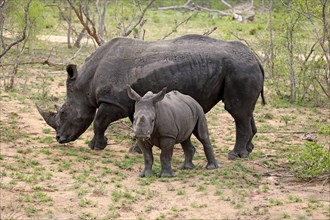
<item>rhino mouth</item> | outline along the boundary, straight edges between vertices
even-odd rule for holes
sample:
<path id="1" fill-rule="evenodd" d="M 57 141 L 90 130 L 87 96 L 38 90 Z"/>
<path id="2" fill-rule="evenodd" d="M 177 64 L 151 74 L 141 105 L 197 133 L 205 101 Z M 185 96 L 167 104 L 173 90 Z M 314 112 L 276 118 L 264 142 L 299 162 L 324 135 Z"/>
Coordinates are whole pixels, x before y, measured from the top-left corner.
<path id="1" fill-rule="evenodd" d="M 150 134 L 135 134 L 134 137 L 135 139 L 139 139 L 144 141 L 145 140 L 149 140 L 151 138 Z"/>
<path id="2" fill-rule="evenodd" d="M 76 140 L 78 137 L 71 135 L 73 136 L 66 136 L 56 135 L 56 139 L 58 143 L 62 144 L 70 142 Z"/>
<path id="3" fill-rule="evenodd" d="M 56 136 L 56 138 L 57 142 L 61 144 L 70 142 L 70 139 L 65 137 L 60 136 Z"/>

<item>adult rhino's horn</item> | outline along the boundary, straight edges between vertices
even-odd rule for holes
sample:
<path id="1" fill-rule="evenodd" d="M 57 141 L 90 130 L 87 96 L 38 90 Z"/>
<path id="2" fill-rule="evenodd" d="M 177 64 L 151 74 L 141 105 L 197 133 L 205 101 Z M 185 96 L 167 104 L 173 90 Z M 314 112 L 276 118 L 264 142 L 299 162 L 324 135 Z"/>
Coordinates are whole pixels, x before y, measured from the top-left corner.
<path id="1" fill-rule="evenodd" d="M 42 110 L 39 106 L 36 105 L 38 111 L 43 118 L 47 124 L 56 130 L 56 128 L 57 128 L 55 119 L 56 113 L 48 111 L 47 112 Z"/>

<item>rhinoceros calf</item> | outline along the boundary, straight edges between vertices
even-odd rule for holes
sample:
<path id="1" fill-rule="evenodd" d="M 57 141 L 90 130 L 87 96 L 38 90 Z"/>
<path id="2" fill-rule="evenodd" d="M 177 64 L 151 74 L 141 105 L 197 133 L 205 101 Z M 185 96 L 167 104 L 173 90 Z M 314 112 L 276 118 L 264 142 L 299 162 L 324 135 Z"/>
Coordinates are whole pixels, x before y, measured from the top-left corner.
<path id="1" fill-rule="evenodd" d="M 127 91 L 129 98 L 136 101 L 135 108 L 133 126 L 134 134 L 138 141 L 138 145 L 142 151 L 144 158 L 145 167 L 143 171 L 140 175 L 142 177 L 152 175 L 153 156 L 152 151 L 153 144 L 161 149 L 160 162 L 161 160 L 161 177 L 170 177 L 175 176 L 171 166 L 171 162 L 174 144 L 181 143 L 185 156 L 183 164 L 178 168 L 183 169 L 192 169 L 194 166 L 192 161 L 195 151 L 190 139 L 192 132 L 203 145 L 205 154 L 208 162 L 206 166 L 207 169 L 214 169 L 218 167 L 209 138 L 207 123 L 202 107 L 192 98 L 177 91 L 172 91 L 166 94 L 166 88 L 156 94 L 149 91 L 141 98 L 129 85 Z"/>
<path id="2" fill-rule="evenodd" d="M 68 79 L 66 84 L 67 94 L 66 102 L 54 112 L 48 112 L 38 109 L 45 121 L 56 130 L 56 138 L 59 143 L 65 143 L 76 140 L 90 125 L 93 121 L 94 136 L 89 144 L 90 148 L 101 150 L 107 146 L 107 139 L 104 134 L 109 124 L 121 118 L 128 117 L 132 118 L 134 110 L 134 102 L 128 98 L 126 90 L 127 83 L 140 94 L 144 94 L 148 91 L 159 91 L 167 85 L 168 91 L 176 90 L 192 97 L 201 105 L 205 113 L 220 101 L 224 102 L 225 109 L 235 118 L 236 132 L 236 142 L 234 148 L 228 155 L 229 159 L 235 159 L 241 157 L 247 157 L 253 149 L 252 139 L 257 131 L 253 115 L 256 102 L 260 94 L 263 100 L 263 90 L 264 74 L 263 69 L 253 53 L 243 43 L 236 41 L 225 41 L 199 35 L 187 35 L 172 40 L 152 41 L 144 41 L 127 38 L 116 38 L 99 47 L 91 56 L 87 58 L 85 64 L 78 70 L 76 66 L 71 64 L 67 66 Z"/>

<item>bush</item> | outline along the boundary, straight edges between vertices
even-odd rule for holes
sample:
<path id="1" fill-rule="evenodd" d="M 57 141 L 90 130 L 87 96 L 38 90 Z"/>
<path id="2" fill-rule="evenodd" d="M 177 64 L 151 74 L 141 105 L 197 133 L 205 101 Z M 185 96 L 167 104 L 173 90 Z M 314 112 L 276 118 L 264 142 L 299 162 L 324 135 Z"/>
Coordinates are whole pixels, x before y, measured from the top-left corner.
<path id="1" fill-rule="evenodd" d="M 322 146 L 314 142 L 306 142 L 303 148 L 299 147 L 296 147 L 296 151 L 287 155 L 287 158 L 292 165 L 291 170 L 295 177 L 306 180 L 310 180 L 322 174 L 330 172 L 330 152 Z"/>

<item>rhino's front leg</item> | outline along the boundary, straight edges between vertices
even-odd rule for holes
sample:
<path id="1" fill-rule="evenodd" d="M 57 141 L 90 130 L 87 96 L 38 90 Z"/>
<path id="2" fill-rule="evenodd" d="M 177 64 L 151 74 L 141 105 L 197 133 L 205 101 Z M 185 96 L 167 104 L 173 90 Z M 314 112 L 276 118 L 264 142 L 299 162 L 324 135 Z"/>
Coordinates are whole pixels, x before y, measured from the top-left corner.
<path id="1" fill-rule="evenodd" d="M 137 144 L 141 150 L 143 154 L 144 160 L 144 165 L 145 165 L 144 169 L 140 174 L 139 176 L 142 177 L 152 176 L 153 174 L 152 167 L 154 159 L 153 156 L 152 149 L 152 145 L 145 141 L 139 140 L 138 139 Z"/>
<path id="2" fill-rule="evenodd" d="M 121 109 L 113 105 L 105 103 L 101 103 L 101 104 L 98 109 L 93 125 L 94 132 L 94 136 L 89 145 L 90 148 L 96 150 L 103 150 L 107 145 L 107 139 L 104 134 L 106 130 L 110 123 L 117 120 L 121 118 Z"/>
<path id="3" fill-rule="evenodd" d="M 173 170 L 172 169 L 171 163 L 172 159 L 174 145 L 176 141 L 170 138 L 161 138 L 160 143 L 161 152 L 160 156 L 161 168 L 160 176 L 163 177 L 172 177 L 176 176 Z"/>

